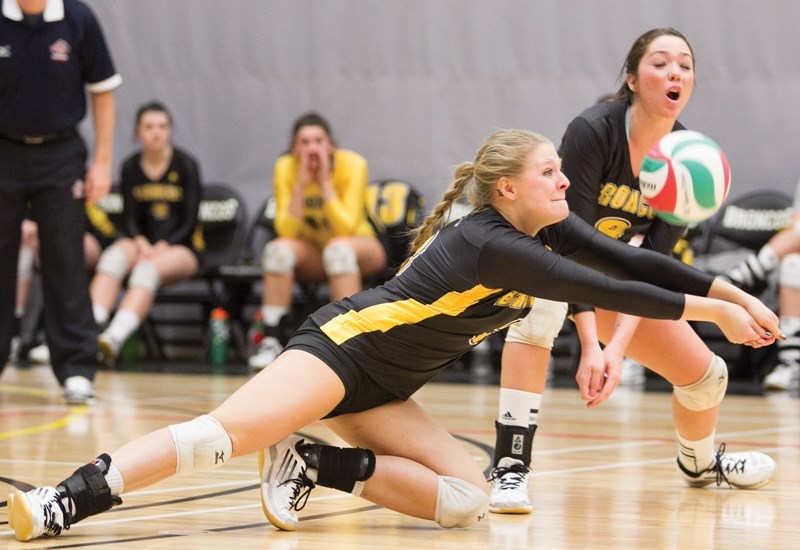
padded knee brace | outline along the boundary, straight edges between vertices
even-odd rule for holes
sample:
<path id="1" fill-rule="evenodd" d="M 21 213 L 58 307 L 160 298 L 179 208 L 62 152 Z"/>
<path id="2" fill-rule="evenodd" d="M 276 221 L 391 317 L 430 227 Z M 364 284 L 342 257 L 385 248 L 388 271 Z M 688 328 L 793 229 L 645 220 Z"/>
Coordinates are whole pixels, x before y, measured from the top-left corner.
<path id="1" fill-rule="evenodd" d="M 231 457 L 232 449 L 232 442 L 227 433 L 218 421 L 209 415 L 202 415 L 188 422 L 168 426 L 176 448 L 177 463 L 176 468 L 176 474 L 207 470 L 222 466 Z"/>
<path id="2" fill-rule="evenodd" d="M 703 377 L 698 381 L 692 384 L 684 386 L 673 386 L 675 396 L 680 404 L 687 409 L 695 411 L 703 411 L 711 408 L 721 403 L 725 395 L 728 382 L 728 376 L 727 367 L 723 359 L 714 354 L 708 369 Z"/>
<path id="3" fill-rule="evenodd" d="M 488 510 L 489 498 L 485 491 L 458 478 L 447 476 L 439 476 L 437 497 L 435 513 L 435 521 L 444 528 L 461 527 L 469 527 L 479 522 L 484 516 Z"/>
<path id="4" fill-rule="evenodd" d="M 334 243 L 325 247 L 322 254 L 323 265 L 326 275 L 329 277 L 358 273 L 359 271 L 356 254 L 352 247 L 344 243 Z"/>
<path id="5" fill-rule="evenodd" d="M 128 282 L 128 286 L 141 288 L 154 293 L 158 290 L 160 283 L 160 275 L 158 269 L 154 263 L 148 260 L 143 260 L 136 264 L 131 272 Z"/>
<path id="6" fill-rule="evenodd" d="M 800 254 L 787 254 L 780 263 L 779 280 L 781 286 L 783 287 L 795 289 L 800 289 Z"/>
<path id="7" fill-rule="evenodd" d="M 293 273 L 296 262 L 294 250 L 288 245 L 279 241 L 270 241 L 264 248 L 262 256 L 262 267 L 265 272 L 278 275 L 285 275 Z"/>
<path id="8" fill-rule="evenodd" d="M 125 254 L 120 248 L 112 245 L 101 254 L 95 271 L 104 273 L 116 279 L 122 280 L 128 272 L 128 266 Z"/>
<path id="9" fill-rule="evenodd" d="M 548 349 L 552 349 L 555 340 L 562 328 L 567 314 L 568 307 L 567 303 L 536 298 L 529 313 L 519 322 L 509 326 L 505 341 L 528 344 Z"/>

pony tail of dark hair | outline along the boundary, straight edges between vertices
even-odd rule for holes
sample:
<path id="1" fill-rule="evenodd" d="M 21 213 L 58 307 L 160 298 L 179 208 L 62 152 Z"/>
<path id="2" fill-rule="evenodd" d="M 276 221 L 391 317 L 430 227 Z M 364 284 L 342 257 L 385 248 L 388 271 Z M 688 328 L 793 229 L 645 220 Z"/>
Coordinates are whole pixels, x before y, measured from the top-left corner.
<path id="1" fill-rule="evenodd" d="M 474 175 L 474 162 L 465 162 L 457 166 L 455 173 L 455 178 L 449 189 L 445 193 L 442 199 L 433 210 L 431 214 L 427 216 L 423 223 L 414 233 L 414 239 L 411 246 L 412 253 L 416 252 L 434 233 L 438 229 L 442 226 L 445 215 L 451 208 L 453 203 L 463 194 L 465 188 Z"/>

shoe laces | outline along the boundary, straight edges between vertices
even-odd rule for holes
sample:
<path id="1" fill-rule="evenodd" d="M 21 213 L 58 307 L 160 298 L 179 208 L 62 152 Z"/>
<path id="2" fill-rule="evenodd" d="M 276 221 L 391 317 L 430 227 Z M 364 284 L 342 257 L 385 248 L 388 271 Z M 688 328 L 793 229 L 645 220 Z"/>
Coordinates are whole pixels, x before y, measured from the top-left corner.
<path id="1" fill-rule="evenodd" d="M 726 447 L 726 443 L 721 443 L 715 455 L 715 463 L 706 471 L 715 473 L 715 481 L 717 486 L 721 485 L 723 481 L 731 486 L 727 476 L 732 473 L 736 473 L 743 474 L 745 471 L 747 458 L 733 459 L 729 457 L 725 458 L 724 455 Z"/>
<path id="2" fill-rule="evenodd" d="M 530 470 L 522 463 L 518 463 L 503 467 L 499 466 L 494 468 L 488 481 L 490 482 L 496 480 L 498 481 L 501 489 L 516 489 L 522 486 L 525 481 L 525 477 Z"/>
<path id="3" fill-rule="evenodd" d="M 47 534 L 54 536 L 58 536 L 62 531 L 62 527 L 57 520 L 53 507 L 58 506 L 62 513 L 63 523 L 63 530 L 70 530 L 72 516 L 68 510 L 63 505 L 61 496 L 57 491 L 55 496 L 46 500 L 42 503 L 42 507 L 44 515 L 44 529 Z M 72 500 L 67 490 L 67 497 L 71 503 Z"/>
<path id="4" fill-rule="evenodd" d="M 311 492 L 317 485 L 306 475 L 306 468 L 302 468 L 296 477 L 285 480 L 278 485 L 280 486 L 294 484 L 292 488 L 292 495 L 289 501 L 289 509 L 293 509 L 299 511 L 303 509 L 307 503 Z"/>

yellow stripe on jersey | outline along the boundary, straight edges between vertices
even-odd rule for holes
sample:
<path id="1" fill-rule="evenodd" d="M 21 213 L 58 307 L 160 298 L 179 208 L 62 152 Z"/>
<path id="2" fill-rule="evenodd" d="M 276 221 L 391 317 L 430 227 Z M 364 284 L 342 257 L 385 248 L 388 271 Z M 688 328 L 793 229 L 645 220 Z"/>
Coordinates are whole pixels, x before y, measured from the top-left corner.
<path id="1" fill-rule="evenodd" d="M 413 299 L 377 304 L 358 311 L 353 310 L 335 317 L 322 326 L 321 330 L 338 345 L 358 335 L 376 331 L 386 332 L 395 327 L 408 324 L 415 324 L 438 315 L 456 316 L 477 302 L 503 290 L 485 288 L 481 285 L 477 285 L 471 289 L 463 292 L 449 292 L 431 304 L 425 304 Z"/>

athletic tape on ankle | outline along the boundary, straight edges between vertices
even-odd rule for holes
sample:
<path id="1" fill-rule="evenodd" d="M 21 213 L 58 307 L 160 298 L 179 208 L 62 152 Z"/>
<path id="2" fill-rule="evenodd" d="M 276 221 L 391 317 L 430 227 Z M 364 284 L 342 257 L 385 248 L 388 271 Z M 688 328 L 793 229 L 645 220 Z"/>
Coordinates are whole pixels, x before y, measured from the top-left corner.
<path id="1" fill-rule="evenodd" d="M 704 376 L 698 381 L 692 384 L 684 386 L 673 386 L 675 396 L 679 403 L 687 409 L 695 411 L 703 411 L 718 405 L 724 398 L 726 392 L 728 381 L 727 367 L 723 359 L 714 355 Z"/>
<path id="2" fill-rule="evenodd" d="M 187 422 L 169 426 L 176 450 L 176 474 L 188 473 L 218 468 L 230 459 L 232 451 L 232 441 L 220 423 L 210 415 L 204 415 Z"/>
<path id="3" fill-rule="evenodd" d="M 463 527 L 468 527 L 478 523 L 488 510 L 489 498 L 485 491 L 461 479 L 448 476 L 439 476 L 437 498 L 435 512 L 435 521 L 444 528 Z"/>

